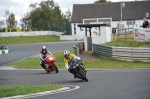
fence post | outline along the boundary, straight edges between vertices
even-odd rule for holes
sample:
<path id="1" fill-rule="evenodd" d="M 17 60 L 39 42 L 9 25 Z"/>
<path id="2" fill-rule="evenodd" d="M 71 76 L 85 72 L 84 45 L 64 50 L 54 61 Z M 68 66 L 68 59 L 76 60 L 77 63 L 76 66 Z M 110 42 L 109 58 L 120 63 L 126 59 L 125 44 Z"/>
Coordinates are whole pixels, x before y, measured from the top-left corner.
<path id="1" fill-rule="evenodd" d="M 77 51 L 77 56 L 79 56 L 79 46 L 76 47 Z"/>
<path id="2" fill-rule="evenodd" d="M 73 46 L 74 52 L 74 54 L 77 55 L 77 49 L 76 45 Z"/>

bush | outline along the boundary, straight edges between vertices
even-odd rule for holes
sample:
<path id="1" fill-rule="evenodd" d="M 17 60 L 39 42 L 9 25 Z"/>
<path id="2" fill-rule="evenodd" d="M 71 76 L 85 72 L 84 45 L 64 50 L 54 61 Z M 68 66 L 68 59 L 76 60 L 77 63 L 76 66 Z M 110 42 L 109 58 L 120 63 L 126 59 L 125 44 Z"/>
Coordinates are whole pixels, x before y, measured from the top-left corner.
<path id="1" fill-rule="evenodd" d="M 8 29 L 7 29 L 9 33 L 10 31 L 9 27 Z"/>
<path id="2" fill-rule="evenodd" d="M 12 32 L 16 32 L 16 29 L 14 28 L 13 27 Z"/>
<path id="3" fill-rule="evenodd" d="M 0 32 L 5 32 L 5 30 L 6 29 L 2 28 L 1 27 Z"/>

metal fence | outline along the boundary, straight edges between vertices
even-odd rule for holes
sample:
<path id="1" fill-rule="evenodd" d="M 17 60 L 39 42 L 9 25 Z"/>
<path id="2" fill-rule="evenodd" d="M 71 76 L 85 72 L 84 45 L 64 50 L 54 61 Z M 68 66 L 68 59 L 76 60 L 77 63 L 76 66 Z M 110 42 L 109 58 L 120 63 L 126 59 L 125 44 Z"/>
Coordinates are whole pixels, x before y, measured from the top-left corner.
<path id="1" fill-rule="evenodd" d="M 132 61 L 137 61 L 150 62 L 150 48 L 140 48 L 124 47 L 114 47 L 108 46 L 97 44 L 92 44 L 93 46 L 93 53 L 100 57 L 112 58 L 115 59 L 119 60 Z"/>
<path id="2" fill-rule="evenodd" d="M 70 22 L 58 21 L 50 21 L 52 22 L 48 21 L 38 21 L 30 23 L 31 25 L 32 30 L 37 31 L 38 29 L 38 31 L 42 30 L 46 31 L 44 30 L 48 31 L 47 30 L 51 31 L 55 31 L 64 32 L 68 34 L 72 34 L 70 33 L 71 31 L 71 26 Z"/>
<path id="3" fill-rule="evenodd" d="M 25 31 L 54 31 L 63 32 L 68 35 L 71 35 L 71 24 L 70 22 L 62 21 L 50 21 L 52 22 L 48 21 L 34 21 L 36 22 L 31 22 L 26 25 L 21 25 L 21 28 L 19 28 L 19 31 L 18 30 L 18 28 L 8 28 L 6 27 L 1 29 L 0 27 L 0 32 L 19 32 L 22 31 L 22 32 Z"/>
<path id="4" fill-rule="evenodd" d="M 93 53 L 100 57 L 103 57 L 112 58 L 112 47 L 102 45 L 96 44 L 92 44 L 93 48 Z"/>

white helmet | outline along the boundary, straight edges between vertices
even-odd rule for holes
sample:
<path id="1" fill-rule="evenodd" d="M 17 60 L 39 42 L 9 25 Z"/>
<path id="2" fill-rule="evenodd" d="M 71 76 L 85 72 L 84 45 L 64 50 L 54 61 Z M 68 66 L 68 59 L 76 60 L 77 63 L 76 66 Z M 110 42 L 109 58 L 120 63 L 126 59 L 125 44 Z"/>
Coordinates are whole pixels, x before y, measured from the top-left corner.
<path id="1" fill-rule="evenodd" d="M 67 60 L 70 56 L 70 52 L 67 50 L 65 50 L 63 54 L 66 59 L 67 57 Z"/>

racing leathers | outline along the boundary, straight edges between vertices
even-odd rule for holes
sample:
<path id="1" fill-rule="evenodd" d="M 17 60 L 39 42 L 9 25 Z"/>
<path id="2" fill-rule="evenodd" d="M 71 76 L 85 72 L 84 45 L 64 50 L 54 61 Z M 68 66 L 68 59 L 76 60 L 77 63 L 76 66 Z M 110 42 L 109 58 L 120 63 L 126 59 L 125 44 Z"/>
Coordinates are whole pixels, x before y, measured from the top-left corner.
<path id="1" fill-rule="evenodd" d="M 41 50 L 40 55 L 40 64 L 45 70 L 45 63 L 44 58 L 48 55 L 52 55 L 49 50 L 48 52 L 47 50 L 46 54 L 43 54 Z"/>
<path id="2" fill-rule="evenodd" d="M 69 69 L 69 65 L 68 64 L 69 60 L 70 60 L 74 58 L 79 59 L 77 60 L 81 60 L 80 57 L 75 56 L 77 55 L 71 54 L 70 54 L 69 58 L 64 58 L 64 61 L 66 69 Z"/>
<path id="3" fill-rule="evenodd" d="M 69 66 L 68 62 L 72 59 L 75 58 L 79 60 L 80 62 L 81 60 L 80 57 L 75 56 L 77 55 L 71 54 L 70 54 L 69 58 L 64 58 L 64 60 L 65 66 L 68 71 L 74 75 L 74 78 L 76 78 L 76 77 L 70 69 Z M 81 61 L 81 63 L 83 67 L 84 67 L 82 63 Z"/>

